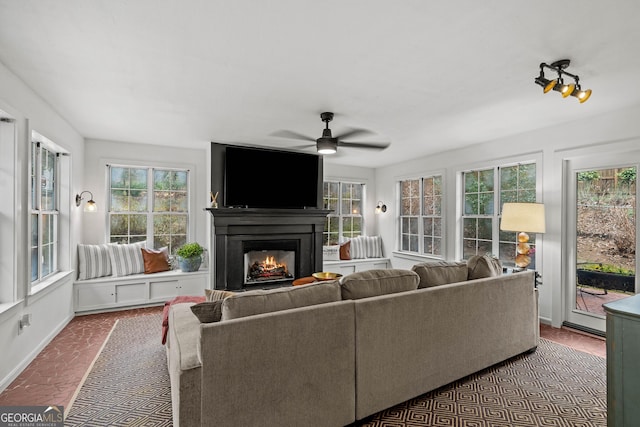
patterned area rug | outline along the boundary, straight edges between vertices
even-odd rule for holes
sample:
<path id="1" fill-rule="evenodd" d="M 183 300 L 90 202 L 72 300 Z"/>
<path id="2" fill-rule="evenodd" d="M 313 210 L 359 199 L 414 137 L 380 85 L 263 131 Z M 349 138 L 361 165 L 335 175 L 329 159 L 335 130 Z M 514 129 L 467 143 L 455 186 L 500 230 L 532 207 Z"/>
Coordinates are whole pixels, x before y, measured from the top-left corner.
<path id="1" fill-rule="evenodd" d="M 363 421 L 360 425 L 369 427 L 390 426 L 398 427 L 409 426 L 472 426 L 476 427 L 495 426 L 507 427 L 546 426 L 606 426 L 606 359 L 542 339 L 536 353 L 519 356 L 379 413 Z"/>
<path id="2" fill-rule="evenodd" d="M 536 353 L 519 356 L 367 418 L 357 425 L 407 427 L 428 426 L 499 426 L 503 427 L 550 426 L 606 426 L 606 364 L 605 359 L 542 339 Z M 161 314 L 119 320 L 81 387 L 66 419 L 65 426 L 172 426 L 171 400 L 165 349 L 160 343 Z"/>
<path id="3" fill-rule="evenodd" d="M 117 321 L 106 343 L 77 394 L 65 419 L 65 426 L 172 426 L 172 416 L 170 388 L 165 349 L 161 342 L 161 313 L 151 315 L 121 319 Z"/>

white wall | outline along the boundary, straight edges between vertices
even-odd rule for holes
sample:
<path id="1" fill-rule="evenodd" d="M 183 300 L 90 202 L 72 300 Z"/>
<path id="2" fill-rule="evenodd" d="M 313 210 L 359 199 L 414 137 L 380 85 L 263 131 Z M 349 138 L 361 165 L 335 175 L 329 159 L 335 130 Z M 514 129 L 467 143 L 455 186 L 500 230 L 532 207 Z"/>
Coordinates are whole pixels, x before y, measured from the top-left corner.
<path id="1" fill-rule="evenodd" d="M 60 256 L 62 270 L 71 270 L 76 245 L 80 236 L 80 217 L 78 211 L 71 208 L 71 196 L 81 185 L 84 152 L 83 139 L 72 127 L 35 93 L 0 63 L 0 108 L 14 118 L 17 130 L 17 143 L 12 147 L 0 147 L 0 156 L 12 156 L 12 161 L 2 163 L 9 168 L 2 173 L 12 177 L 13 193 L 0 195 L 4 204 L 10 204 L 9 215 L 0 216 L 3 233 L 8 229 L 10 235 L 3 235 L 0 250 L 0 256 L 14 258 L 13 266 L 0 270 L 0 286 L 16 288 L 12 301 L 3 299 L 12 292 L 2 292 L 3 300 L 0 309 L 0 390 L 6 388 L 37 354 L 73 317 L 72 285 L 70 275 L 34 295 L 29 295 L 29 238 L 28 234 L 29 204 L 29 169 L 30 135 L 32 129 L 44 135 L 70 153 L 69 159 L 70 174 L 61 186 L 65 196 L 61 203 L 61 214 L 69 220 L 70 227 L 63 227 L 59 232 L 64 235 Z M 18 320 L 25 314 L 31 314 L 31 325 L 18 334 Z"/>
<path id="2" fill-rule="evenodd" d="M 633 150 L 640 142 L 640 106 L 597 117 L 588 117 L 571 123 L 476 145 L 463 149 L 446 152 L 375 170 L 376 198 L 397 204 L 398 196 L 395 183 L 401 178 L 439 172 L 444 174 L 446 190 L 445 209 L 446 259 L 456 259 L 455 247 L 459 228 L 456 223 L 458 203 L 456 188 L 456 180 L 460 171 L 477 167 L 489 163 L 495 163 L 495 159 L 511 160 L 536 158 L 540 159 L 538 172 L 542 174 L 542 188 L 541 201 L 545 203 L 547 226 L 547 231 L 537 243 L 542 259 L 537 256 L 536 265 L 543 275 L 543 284 L 540 288 L 540 315 L 542 320 L 558 327 L 562 324 L 564 305 L 563 269 L 560 261 L 563 255 L 563 217 L 566 213 L 563 207 L 563 160 L 598 153 L 617 153 L 624 161 L 624 153 Z M 391 215 L 378 215 L 378 229 L 385 243 L 385 251 L 389 253 L 388 245 L 395 245 L 398 229 L 395 208 L 391 208 Z M 395 253 L 391 264 L 396 268 L 410 268 L 418 259 L 406 259 Z"/>
<path id="3" fill-rule="evenodd" d="M 199 242 L 203 247 L 208 247 L 209 239 L 207 226 L 210 214 L 202 209 L 207 207 L 210 199 L 209 192 L 208 170 L 209 159 L 206 146 L 201 150 L 121 142 L 87 139 L 85 146 L 85 165 L 84 190 L 91 191 L 98 206 L 97 212 L 83 214 L 83 229 L 84 243 L 90 244 L 105 243 L 107 236 L 107 192 L 106 164 L 115 164 L 170 167 L 175 168 L 184 168 L 190 170 L 190 186 L 191 192 L 190 207 L 192 214 L 190 226 L 190 238 Z"/>

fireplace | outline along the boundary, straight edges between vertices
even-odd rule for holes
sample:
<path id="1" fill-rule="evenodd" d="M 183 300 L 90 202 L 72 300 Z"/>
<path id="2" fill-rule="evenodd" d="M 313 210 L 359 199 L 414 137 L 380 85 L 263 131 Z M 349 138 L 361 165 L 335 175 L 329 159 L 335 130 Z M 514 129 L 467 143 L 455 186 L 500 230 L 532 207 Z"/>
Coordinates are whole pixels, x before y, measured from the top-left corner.
<path id="1" fill-rule="evenodd" d="M 282 240 L 268 241 L 257 240 L 244 242 L 244 265 L 245 277 L 244 286 L 260 286 L 267 282 L 272 282 L 291 281 L 295 279 L 296 261 L 298 244 L 296 240 Z"/>
<path id="2" fill-rule="evenodd" d="M 315 272 L 322 271 L 322 241 L 325 217 L 331 211 L 320 209 L 268 209 L 246 208 L 209 208 L 212 218 L 212 260 L 212 288 L 236 291 L 284 286 L 290 286 L 294 279 L 309 276 Z M 249 272 L 256 263 L 256 273 L 252 278 Z"/>

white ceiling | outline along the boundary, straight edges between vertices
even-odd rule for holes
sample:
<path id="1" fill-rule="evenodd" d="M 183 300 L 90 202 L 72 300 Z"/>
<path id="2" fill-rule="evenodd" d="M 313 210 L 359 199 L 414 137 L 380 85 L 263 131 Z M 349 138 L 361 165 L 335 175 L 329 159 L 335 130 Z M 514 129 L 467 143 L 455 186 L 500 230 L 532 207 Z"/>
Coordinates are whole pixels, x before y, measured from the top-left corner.
<path id="1" fill-rule="evenodd" d="M 296 141 L 269 136 L 282 128 L 318 138 L 324 126 L 318 115 L 325 110 L 337 113 L 331 125 L 335 135 L 351 128 L 366 128 L 376 134 L 357 139 L 363 142 L 391 142 L 390 147 L 381 152 L 343 148 L 330 162 L 360 166 L 379 166 L 633 106 L 640 104 L 640 3 L 636 0 L 540 0 L 533 2 L 506 0 L 331 0 L 325 1 L 277 0 L 55 0 L 0 0 L 0 61 L 43 98 L 85 138 L 203 148 L 210 141 L 289 148 L 299 145 Z M 533 81 L 541 64 L 564 58 L 572 59 L 567 71 L 579 75 L 583 88 L 592 88 L 592 98 L 582 105 L 573 97 L 563 99 L 557 91 L 545 95 Z"/>

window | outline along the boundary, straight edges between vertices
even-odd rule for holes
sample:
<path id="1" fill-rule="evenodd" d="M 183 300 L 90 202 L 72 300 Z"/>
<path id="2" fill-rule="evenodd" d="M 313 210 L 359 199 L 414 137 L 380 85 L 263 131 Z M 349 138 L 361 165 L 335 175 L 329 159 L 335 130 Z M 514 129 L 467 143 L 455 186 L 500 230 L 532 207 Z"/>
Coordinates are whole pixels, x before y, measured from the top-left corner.
<path id="1" fill-rule="evenodd" d="M 31 177 L 31 270 L 31 284 L 35 283 L 58 271 L 57 265 L 58 247 L 58 220 L 59 216 L 58 205 L 58 155 L 52 150 L 47 148 L 40 142 L 32 141 L 30 173 Z"/>
<path id="2" fill-rule="evenodd" d="M 400 250 L 403 251 L 436 256 L 442 256 L 442 175 L 435 175 L 416 179 L 400 181 Z"/>
<path id="3" fill-rule="evenodd" d="M 164 168 L 116 166 L 112 165 L 109 167 L 109 242 L 130 243 L 146 240 L 149 247 L 168 247 L 170 253 L 174 253 L 177 248 L 186 243 L 189 218 L 188 199 L 189 171 Z"/>
<path id="4" fill-rule="evenodd" d="M 363 219 L 362 212 L 364 188 L 364 184 L 358 183 L 324 182 L 323 187 L 323 201 L 324 209 L 329 209 L 333 211 L 326 218 L 323 240 L 323 245 L 335 245 L 341 242 L 341 236 L 348 239 L 362 235 L 363 231 Z"/>
<path id="5" fill-rule="evenodd" d="M 516 232 L 503 232 L 499 230 L 499 216 L 504 202 L 536 202 L 536 163 L 531 163 L 508 166 L 495 167 L 481 170 L 469 171 L 463 173 L 464 192 L 463 197 L 463 258 L 467 259 L 474 255 L 495 254 L 506 265 L 513 265 L 516 251 L 517 241 Z M 535 236 L 531 236 L 532 248 L 535 244 Z"/>

